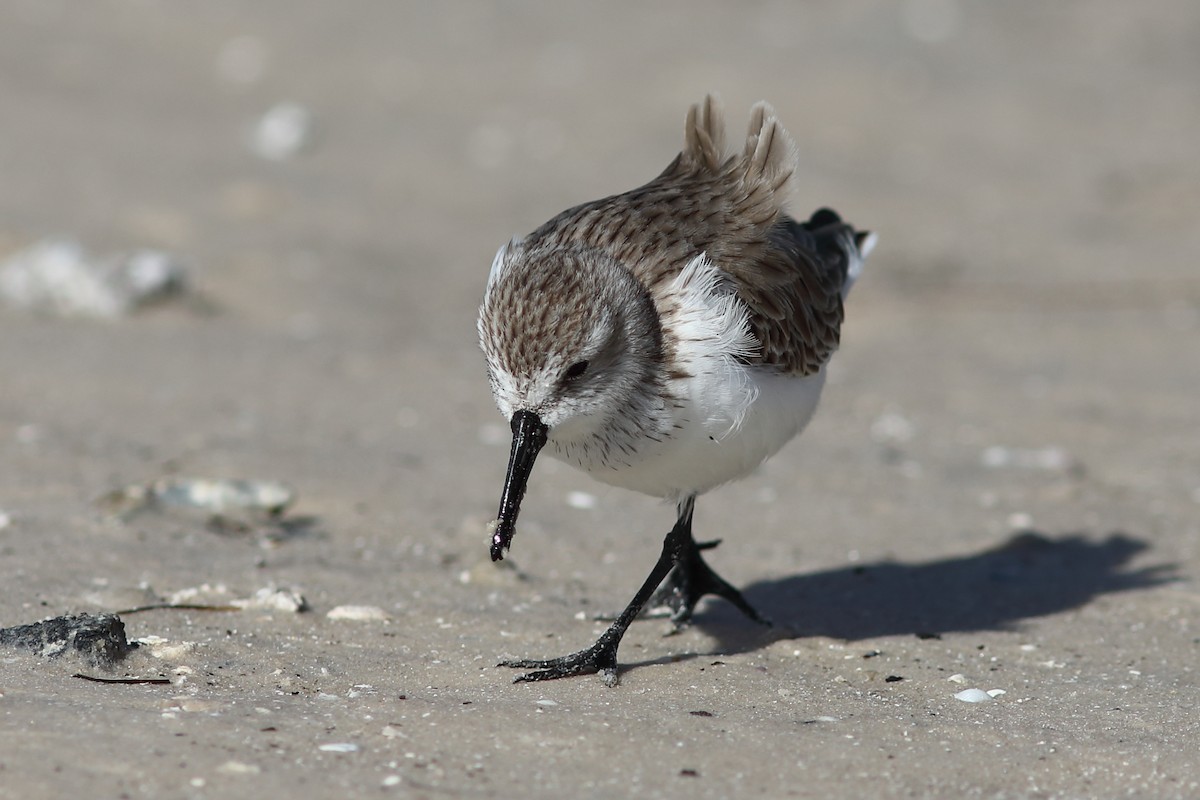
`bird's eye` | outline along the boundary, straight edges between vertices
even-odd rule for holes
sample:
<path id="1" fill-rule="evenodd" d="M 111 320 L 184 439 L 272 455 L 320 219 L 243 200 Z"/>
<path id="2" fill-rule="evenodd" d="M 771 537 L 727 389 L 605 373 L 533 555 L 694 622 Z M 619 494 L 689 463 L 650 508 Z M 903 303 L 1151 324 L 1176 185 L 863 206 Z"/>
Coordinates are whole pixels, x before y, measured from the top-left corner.
<path id="1" fill-rule="evenodd" d="M 572 381 L 577 379 L 584 375 L 589 365 L 588 361 L 583 360 L 575 363 L 568 367 L 563 374 L 563 381 Z"/>

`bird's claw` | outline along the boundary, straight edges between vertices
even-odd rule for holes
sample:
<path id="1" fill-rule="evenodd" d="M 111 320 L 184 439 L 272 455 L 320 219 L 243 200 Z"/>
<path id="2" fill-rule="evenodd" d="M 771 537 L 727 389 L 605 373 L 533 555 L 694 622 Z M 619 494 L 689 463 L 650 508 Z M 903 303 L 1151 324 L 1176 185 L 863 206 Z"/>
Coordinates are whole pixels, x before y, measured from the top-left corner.
<path id="1" fill-rule="evenodd" d="M 603 682 L 610 687 L 616 686 L 619 681 L 617 670 L 615 645 L 603 639 L 588 648 L 559 658 L 539 660 L 508 660 L 500 662 L 497 667 L 535 670 L 518 675 L 514 679 L 514 683 L 552 680 L 579 675 L 599 673 Z"/>

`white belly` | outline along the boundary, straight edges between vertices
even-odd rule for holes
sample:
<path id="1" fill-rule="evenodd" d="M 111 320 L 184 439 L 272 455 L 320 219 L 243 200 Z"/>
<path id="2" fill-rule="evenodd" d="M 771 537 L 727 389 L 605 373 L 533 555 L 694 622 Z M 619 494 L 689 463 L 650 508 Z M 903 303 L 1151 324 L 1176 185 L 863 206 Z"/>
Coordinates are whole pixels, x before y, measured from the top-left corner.
<path id="1" fill-rule="evenodd" d="M 675 501 L 692 494 L 699 494 L 726 482 L 745 476 L 780 449 L 805 427 L 816 409 L 825 379 L 824 371 L 805 377 L 780 376 L 771 370 L 746 370 L 756 397 L 746 410 L 739 426 L 730 430 L 730 415 L 702 411 L 706 406 L 705 385 L 694 386 L 694 400 L 676 413 L 677 428 L 673 435 L 660 442 L 645 442 L 638 449 L 639 458 L 631 464 L 617 468 L 585 468 L 594 478 L 608 484 Z"/>

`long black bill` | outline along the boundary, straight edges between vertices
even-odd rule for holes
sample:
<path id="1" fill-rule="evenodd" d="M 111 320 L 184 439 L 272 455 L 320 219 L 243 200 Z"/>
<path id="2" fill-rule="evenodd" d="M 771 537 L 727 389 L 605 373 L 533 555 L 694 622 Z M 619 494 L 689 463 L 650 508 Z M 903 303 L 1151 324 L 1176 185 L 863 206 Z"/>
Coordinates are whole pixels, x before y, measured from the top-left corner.
<path id="1" fill-rule="evenodd" d="M 547 441 L 548 428 L 535 413 L 522 409 L 514 414 L 511 421 L 513 437 L 511 453 L 497 519 L 493 533 L 490 552 L 493 561 L 502 560 L 504 553 L 510 546 L 521 504 L 536 457 Z"/>

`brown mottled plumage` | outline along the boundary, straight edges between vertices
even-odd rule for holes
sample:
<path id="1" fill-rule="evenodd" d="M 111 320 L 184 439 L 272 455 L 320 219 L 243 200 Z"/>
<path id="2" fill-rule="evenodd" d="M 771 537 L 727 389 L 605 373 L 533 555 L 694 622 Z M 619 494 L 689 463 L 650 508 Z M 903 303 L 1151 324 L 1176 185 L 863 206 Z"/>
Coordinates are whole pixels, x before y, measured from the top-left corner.
<path id="1" fill-rule="evenodd" d="M 748 473 L 797 434 L 813 416 L 824 382 L 824 366 L 838 345 L 845 296 L 873 242 L 824 208 L 802 223 L 784 213 L 796 169 L 796 147 L 765 102 L 754 106 L 744 147 L 735 156 L 724 156 L 724 122 L 711 96 L 688 111 L 684 149 L 658 177 L 640 188 L 572 208 L 498 251 L 489 276 L 478 327 L 494 398 L 513 429 L 513 444 L 491 547 L 492 559 L 501 560 L 511 544 L 524 491 L 536 457 L 543 448 L 601 481 L 675 501 L 678 518 L 649 577 L 618 619 L 592 647 L 561 658 L 503 663 L 533 670 L 517 680 L 542 680 L 599 671 L 610 686 L 617 682 L 616 650 L 626 628 L 647 604 L 667 606 L 677 627 L 687 623 L 700 596 L 711 593 L 724 597 L 757 622 L 764 621 L 737 591 L 707 566 L 690 530 L 696 496 Z"/>
<path id="2" fill-rule="evenodd" d="M 814 374 L 837 348 L 843 315 L 842 294 L 847 278 L 848 259 L 840 247 L 827 245 L 855 232 L 831 214 L 802 225 L 783 213 L 795 171 L 796 147 L 768 104 L 754 106 L 743 152 L 724 157 L 724 121 L 712 95 L 689 110 L 685 127 L 685 148 L 658 177 L 641 187 L 566 210 L 538 228 L 522 243 L 527 247 L 551 248 L 572 242 L 603 250 L 628 267 L 658 301 L 664 286 L 695 257 L 703 253 L 729 275 L 750 312 L 751 330 L 762 347 L 750 360 L 790 374 Z"/>

